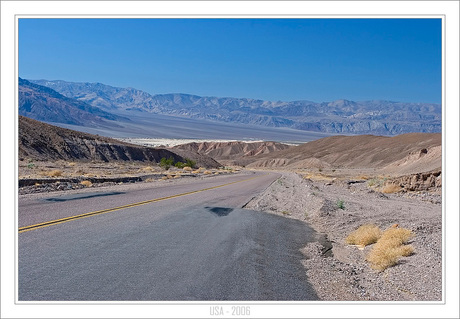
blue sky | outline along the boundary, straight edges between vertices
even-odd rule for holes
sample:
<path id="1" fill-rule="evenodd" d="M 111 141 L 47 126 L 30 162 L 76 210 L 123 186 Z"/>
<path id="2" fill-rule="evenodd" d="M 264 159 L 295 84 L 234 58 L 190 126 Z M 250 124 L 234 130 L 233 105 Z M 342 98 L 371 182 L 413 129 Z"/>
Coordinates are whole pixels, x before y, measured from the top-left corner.
<path id="1" fill-rule="evenodd" d="M 152 94 L 173 93 L 186 93 L 204 96 L 243 97 L 278 101 L 309 100 L 318 102 L 346 99 L 358 101 L 367 100 L 381 100 L 441 103 L 442 77 L 442 32 L 440 19 L 19 19 L 19 76 L 26 79 L 41 79 L 83 82 L 97 82 L 120 87 L 134 87 Z"/>

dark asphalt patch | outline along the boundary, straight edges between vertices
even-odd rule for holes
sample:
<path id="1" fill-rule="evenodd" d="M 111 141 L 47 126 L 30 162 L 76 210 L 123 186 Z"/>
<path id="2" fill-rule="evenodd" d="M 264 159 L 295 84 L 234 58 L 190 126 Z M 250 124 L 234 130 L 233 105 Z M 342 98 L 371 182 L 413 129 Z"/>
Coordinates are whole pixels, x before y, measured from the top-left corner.
<path id="1" fill-rule="evenodd" d="M 108 192 L 102 193 L 98 192 L 100 193 L 81 194 L 71 195 L 59 197 L 46 198 L 45 201 L 58 202 L 62 202 L 81 199 L 86 199 L 96 197 L 102 197 L 116 195 L 124 194 L 124 192 Z"/>
<path id="2" fill-rule="evenodd" d="M 228 216 L 234 209 L 233 208 L 217 207 L 204 207 L 207 209 L 211 212 L 215 214 L 220 217 Z"/>

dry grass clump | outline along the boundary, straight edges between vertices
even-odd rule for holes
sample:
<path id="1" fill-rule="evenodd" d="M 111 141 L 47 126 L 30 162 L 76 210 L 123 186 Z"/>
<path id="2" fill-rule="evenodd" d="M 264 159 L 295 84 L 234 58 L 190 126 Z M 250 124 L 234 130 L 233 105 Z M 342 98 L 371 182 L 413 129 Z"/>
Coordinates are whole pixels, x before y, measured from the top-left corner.
<path id="1" fill-rule="evenodd" d="M 207 170 L 203 172 L 203 174 L 208 175 L 212 174 L 212 172 L 208 170 Z"/>
<path id="2" fill-rule="evenodd" d="M 59 177 L 63 175 L 63 172 L 60 170 L 51 170 L 53 171 L 45 172 L 44 174 L 45 176 L 54 177 Z"/>
<path id="3" fill-rule="evenodd" d="M 397 226 L 388 229 L 382 234 L 381 241 L 390 241 L 396 243 L 397 245 L 401 245 L 406 243 L 414 237 L 414 235 L 412 231 L 408 229 L 402 228 L 400 228 Z"/>
<path id="4" fill-rule="evenodd" d="M 90 187 L 92 186 L 92 182 L 87 180 L 83 180 L 85 181 L 81 181 L 80 184 L 86 186 L 86 187 Z"/>
<path id="5" fill-rule="evenodd" d="M 191 167 L 187 166 L 186 165 L 183 169 L 184 171 L 189 172 L 193 171 L 193 169 Z"/>
<path id="6" fill-rule="evenodd" d="M 166 176 L 164 176 L 160 179 L 163 180 L 167 180 L 169 178 Z"/>
<path id="7" fill-rule="evenodd" d="M 393 193 L 397 192 L 401 190 L 401 187 L 399 185 L 395 184 L 386 184 L 382 189 L 382 193 Z"/>
<path id="8" fill-rule="evenodd" d="M 382 235 L 382 233 L 378 226 L 371 224 L 366 224 L 361 226 L 353 232 L 347 236 L 345 240 L 347 244 L 361 246 L 359 247 L 364 247 L 368 245 L 376 243 Z"/>
<path id="9" fill-rule="evenodd" d="M 413 254 L 414 250 L 413 246 L 409 245 L 405 245 L 414 235 L 412 231 L 402 228 L 390 228 L 383 233 L 381 238 L 377 242 L 372 249 L 367 258 L 367 260 L 371 265 L 372 268 L 376 270 L 382 271 L 389 267 L 396 265 L 401 257 Z"/>

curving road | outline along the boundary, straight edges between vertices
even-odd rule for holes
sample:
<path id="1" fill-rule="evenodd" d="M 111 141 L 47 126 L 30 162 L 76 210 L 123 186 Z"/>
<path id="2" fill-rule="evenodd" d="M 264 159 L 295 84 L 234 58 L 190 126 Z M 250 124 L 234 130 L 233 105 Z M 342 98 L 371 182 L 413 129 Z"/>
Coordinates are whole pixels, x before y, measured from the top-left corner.
<path id="1" fill-rule="evenodd" d="M 54 194 L 40 199 L 19 198 L 18 208 L 18 297 L 19 301 L 122 301 L 251 300 L 313 300 L 318 299 L 308 282 L 301 261 L 303 257 L 299 249 L 314 238 L 313 231 L 302 222 L 261 212 L 242 209 L 245 204 L 279 177 L 276 173 L 254 173 L 214 177 L 159 187 L 145 184 L 135 188 L 126 188 L 120 191 L 95 190 L 91 192 Z"/>

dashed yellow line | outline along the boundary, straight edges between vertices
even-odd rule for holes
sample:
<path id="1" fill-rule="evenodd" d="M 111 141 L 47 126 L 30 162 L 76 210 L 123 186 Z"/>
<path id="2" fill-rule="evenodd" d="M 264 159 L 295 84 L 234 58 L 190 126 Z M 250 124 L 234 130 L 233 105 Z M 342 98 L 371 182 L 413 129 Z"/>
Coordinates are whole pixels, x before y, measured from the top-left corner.
<path id="1" fill-rule="evenodd" d="M 263 176 L 262 175 L 239 181 L 232 182 L 220 185 L 193 191 L 183 193 L 150 200 L 129 204 L 112 208 L 91 212 L 59 219 L 49 221 L 32 225 L 20 227 L 18 232 L 21 233 L 33 230 L 63 223 L 70 221 L 84 218 L 116 211 L 124 209 L 143 205 L 170 199 L 193 194 L 206 191 L 223 187 L 237 183 L 248 181 Z"/>

